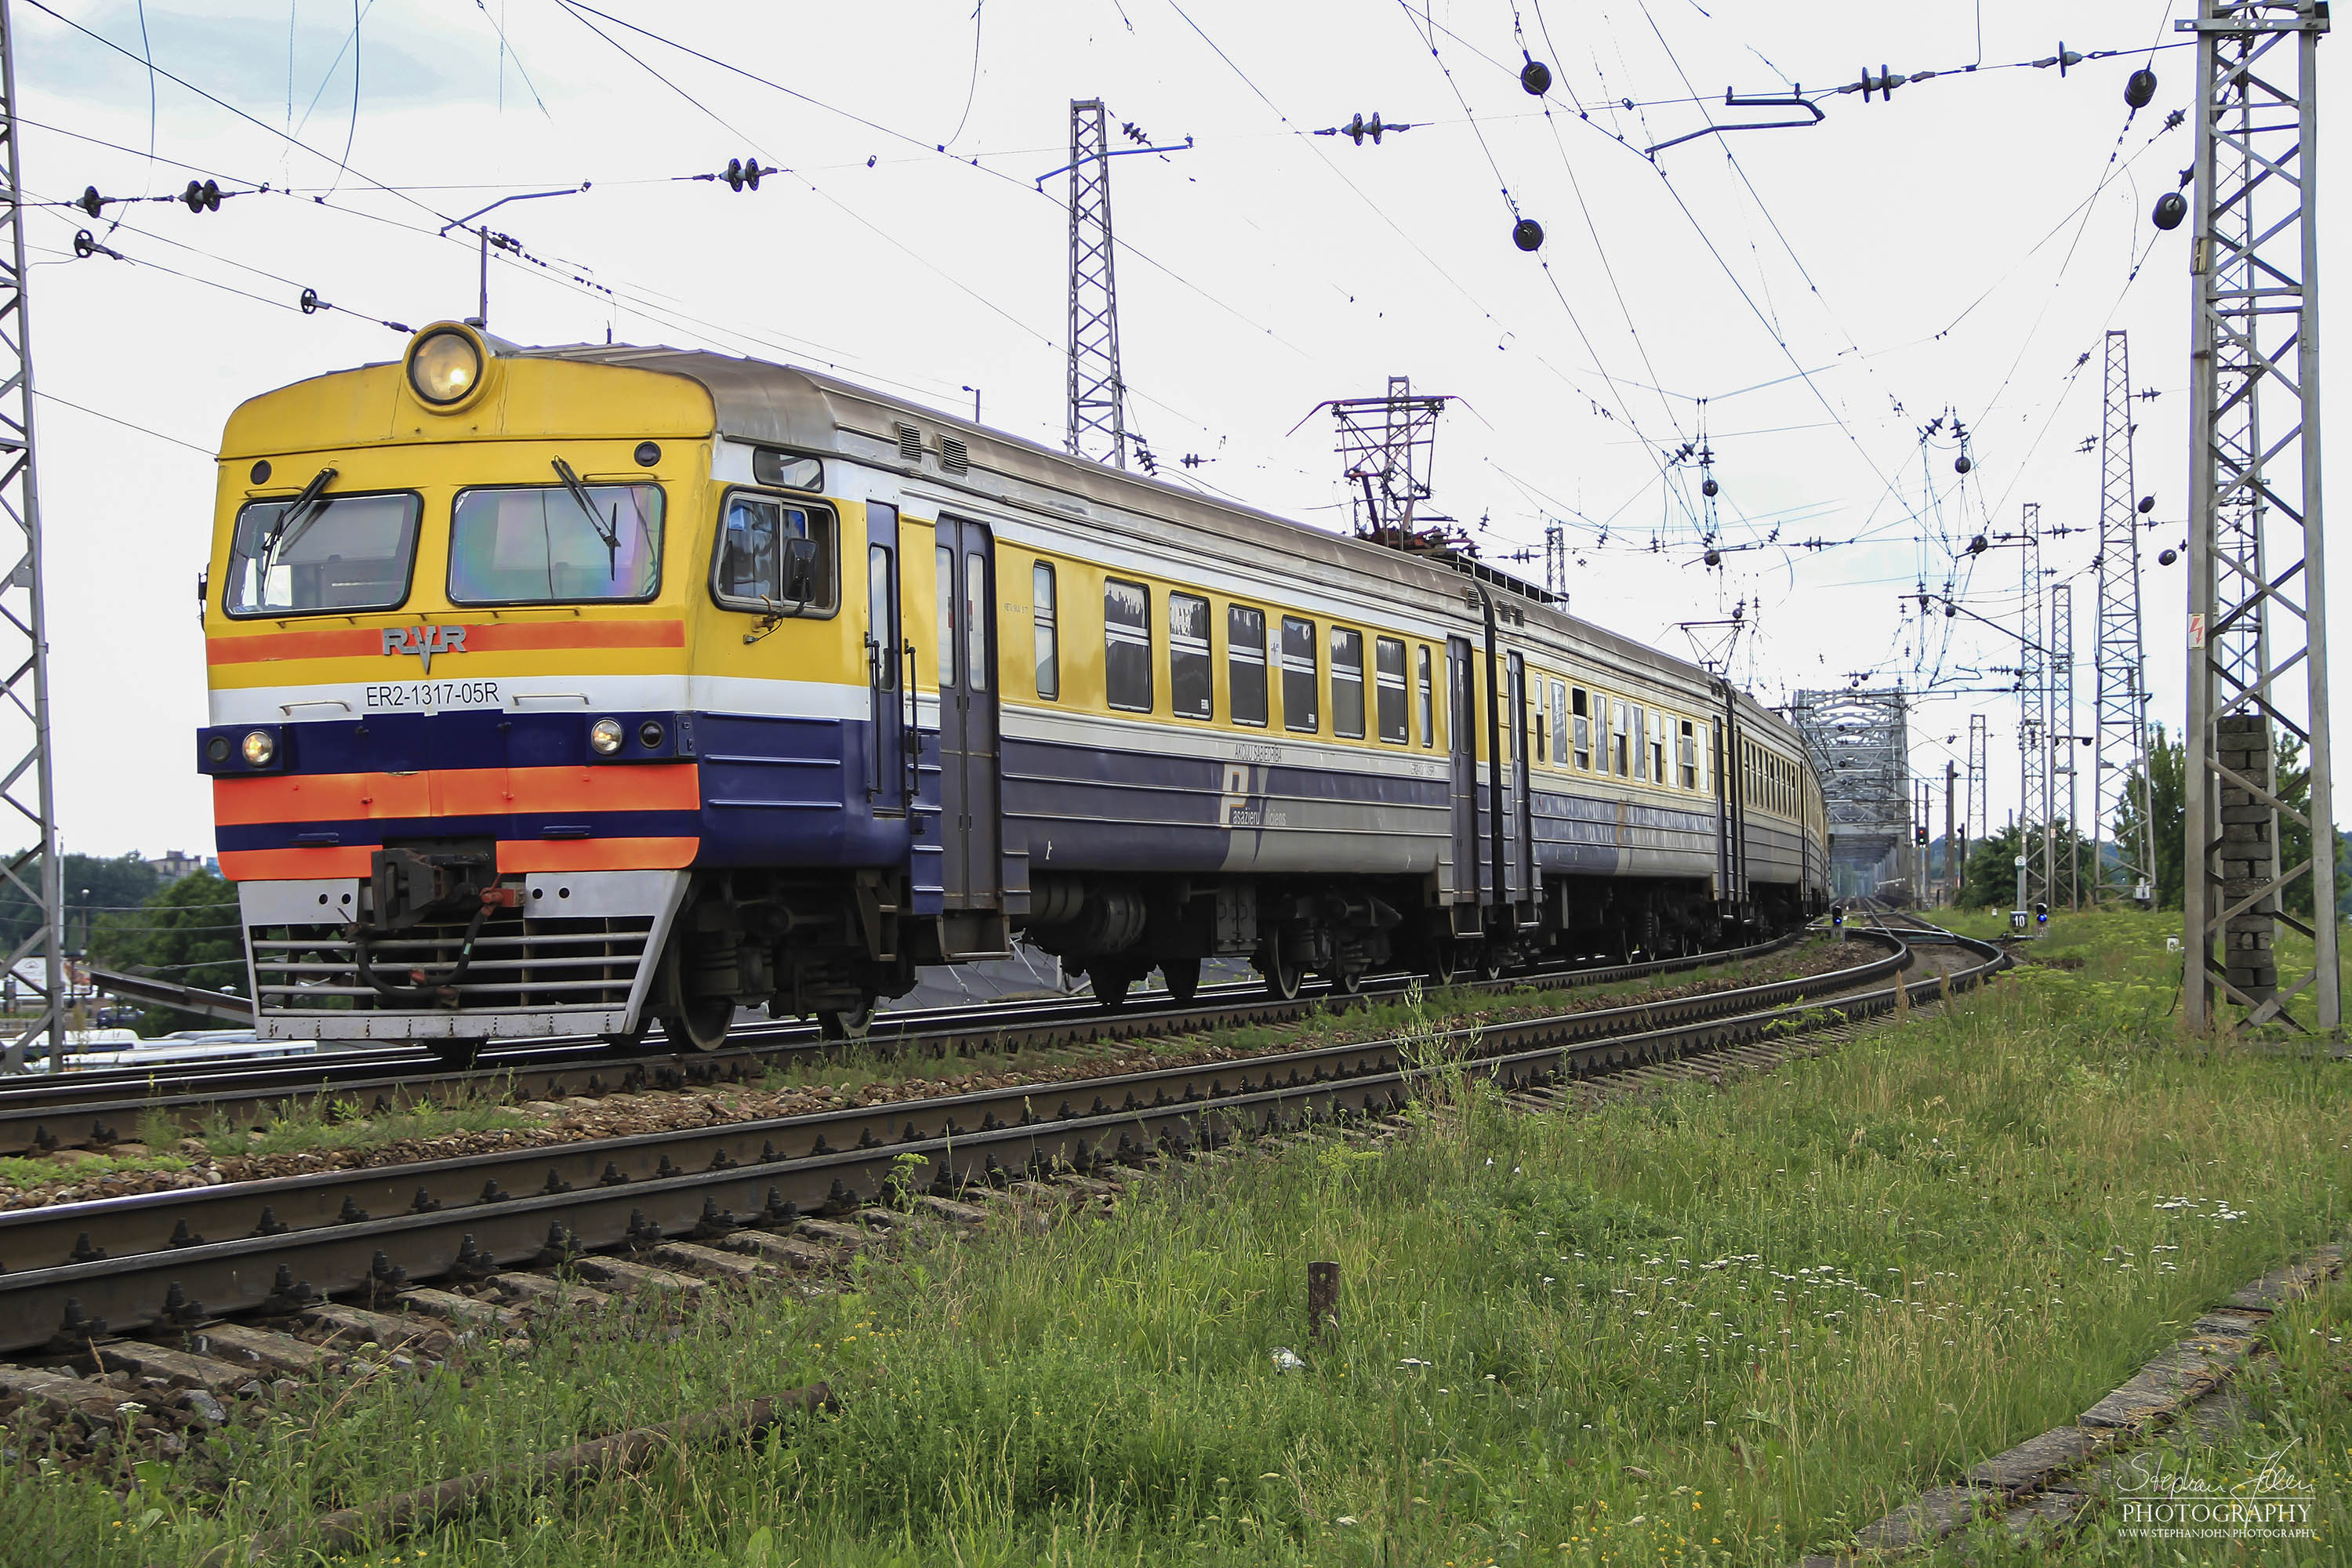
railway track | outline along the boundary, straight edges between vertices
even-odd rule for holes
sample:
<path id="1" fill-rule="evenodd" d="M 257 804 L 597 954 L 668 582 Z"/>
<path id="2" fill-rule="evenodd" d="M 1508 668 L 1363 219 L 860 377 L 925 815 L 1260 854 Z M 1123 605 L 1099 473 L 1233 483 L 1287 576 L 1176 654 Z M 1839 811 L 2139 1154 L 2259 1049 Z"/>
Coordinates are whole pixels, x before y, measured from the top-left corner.
<path id="1" fill-rule="evenodd" d="M 781 1118 L 517 1150 L 488 1156 L 304 1175 L 63 1205 L 0 1215 L 0 1351 L 70 1352 L 130 1333 L 177 1339 L 230 1314 L 292 1314 L 333 1297 L 373 1296 L 610 1251 L 762 1235 L 782 1238 L 813 1217 L 853 1215 L 889 1193 L 939 1194 L 1207 1149 L 1262 1132 L 1395 1112 L 1441 1058 L 1516 1090 L 1649 1068 L 1701 1052 L 1737 1049 L 1785 1033 L 1849 1021 L 1979 982 L 2009 962 L 1990 944 L 1962 941 L 1941 950 L 1933 978 L 1903 981 L 1916 956 L 1899 934 L 1852 932 L 1882 953 L 1841 970 L 1727 991 L 1427 1035 Z"/>
<path id="2" fill-rule="evenodd" d="M 37 1154 L 67 1148 L 102 1148 L 132 1135 L 141 1116 L 160 1110 L 186 1126 L 219 1112 L 246 1126 L 268 1122 L 293 1103 L 326 1099 L 352 1100 L 378 1111 L 425 1099 L 493 1098 L 535 1100 L 745 1081 L 761 1074 L 778 1058 L 831 1047 L 811 1025 L 779 1023 L 741 1026 L 721 1051 L 617 1055 L 595 1039 L 558 1039 L 503 1048 L 471 1068 L 451 1069 L 421 1049 L 355 1052 L 241 1067 L 69 1074 L 0 1082 L 0 1155 Z M 1354 995 L 1324 989 L 1287 1002 L 1270 998 L 1255 984 L 1206 987 L 1192 1005 L 1106 1010 L 1089 998 L 893 1014 L 863 1042 L 866 1049 L 914 1056 L 1048 1048 L 1115 1039 L 1152 1038 L 1294 1020 L 1316 1008 L 1357 1005 L 1402 994 L 1411 976 L 1369 978 Z M 1471 989 L 1572 988 L 1611 984 L 1766 956 L 1799 940 L 1795 935 L 1725 952 L 1625 964 L 1545 971 L 1461 984 Z"/>

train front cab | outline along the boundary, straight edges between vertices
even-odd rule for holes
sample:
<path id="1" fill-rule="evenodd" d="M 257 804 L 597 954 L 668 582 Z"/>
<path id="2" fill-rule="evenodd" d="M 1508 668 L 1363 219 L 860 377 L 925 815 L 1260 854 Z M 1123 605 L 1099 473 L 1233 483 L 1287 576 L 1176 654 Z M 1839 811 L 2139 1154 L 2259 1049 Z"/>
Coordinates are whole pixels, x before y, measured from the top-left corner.
<path id="1" fill-rule="evenodd" d="M 904 908 L 910 816 L 904 670 L 872 628 L 865 552 L 898 547 L 896 511 L 825 495 L 823 460 L 716 436 L 711 394 L 688 376 L 553 356 L 515 354 L 449 323 L 418 335 L 404 361 L 327 376 L 248 402 L 226 431 L 205 606 L 211 697 L 196 763 L 212 780 L 223 871 L 238 885 L 261 1030 L 268 1037 L 425 1039 L 461 1054 L 484 1037 L 588 1032 L 631 1043 L 657 1015 L 674 1037 L 714 1044 L 744 995 L 845 1022 L 911 978 L 891 939 Z M 431 377 L 445 358 L 472 374 L 455 397 Z"/>

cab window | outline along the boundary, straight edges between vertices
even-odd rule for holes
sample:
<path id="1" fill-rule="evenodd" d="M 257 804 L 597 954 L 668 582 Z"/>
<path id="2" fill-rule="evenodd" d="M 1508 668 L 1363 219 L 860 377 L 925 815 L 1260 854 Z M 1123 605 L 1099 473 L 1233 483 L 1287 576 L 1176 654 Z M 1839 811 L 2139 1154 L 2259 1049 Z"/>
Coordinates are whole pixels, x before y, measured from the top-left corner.
<path id="1" fill-rule="evenodd" d="M 588 510 L 569 488 L 560 485 L 478 489 L 460 492 L 453 505 L 447 595 L 454 605 L 643 601 L 659 588 L 664 511 L 662 489 L 654 484 L 583 485 Z"/>
<path id="2" fill-rule="evenodd" d="M 822 616 L 832 615 L 835 605 L 834 527 L 832 516 L 824 510 L 756 493 L 736 491 L 726 497 L 713 571 L 712 590 L 716 601 L 730 607 Z"/>
<path id="3" fill-rule="evenodd" d="M 248 502 L 239 512 L 234 528 L 222 606 L 231 617 L 394 608 L 406 599 L 422 503 L 415 493 L 318 496 L 298 512 L 293 510 L 299 496 Z"/>

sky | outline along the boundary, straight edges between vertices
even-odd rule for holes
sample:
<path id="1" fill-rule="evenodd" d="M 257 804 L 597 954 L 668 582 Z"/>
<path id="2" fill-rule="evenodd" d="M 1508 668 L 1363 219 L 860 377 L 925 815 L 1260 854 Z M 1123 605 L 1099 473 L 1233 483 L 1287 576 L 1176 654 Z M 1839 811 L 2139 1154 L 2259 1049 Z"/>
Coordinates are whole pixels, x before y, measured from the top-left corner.
<path id="1" fill-rule="evenodd" d="M 2161 235 L 2147 214 L 2190 161 L 2191 51 L 2167 47 L 2188 0 L 2075 0 L 2062 47 L 2092 57 L 2061 73 L 2047 4 L 1765 4 L 1760 0 L 1049 0 L 860 6 L 598 0 L 13 1 L 27 198 L 168 195 L 205 178 L 239 194 L 200 214 L 173 201 L 44 206 L 27 215 L 61 836 L 82 853 L 211 847 L 209 794 L 192 765 L 205 680 L 194 584 L 207 553 L 217 437 L 239 401 L 309 375 L 397 356 L 408 328 L 476 310 L 477 247 L 445 226 L 513 195 L 489 221 L 520 245 L 490 266 L 490 329 L 518 342 L 660 342 L 811 365 L 956 412 L 1055 446 L 1064 431 L 1067 219 L 1069 103 L 1097 96 L 1141 153 L 1111 163 L 1122 356 L 1133 425 L 1169 475 L 1318 528 L 1350 526 L 1325 399 L 1382 394 L 1391 374 L 1451 398 L 1436 435 L 1432 509 L 1459 521 L 1485 558 L 1542 581 L 1545 528 L 1561 527 L 1572 612 L 1688 658 L 1738 615 L 1732 672 L 1766 700 L 1857 683 L 1915 691 L 1913 767 L 1937 780 L 1987 717 L 1990 825 L 2016 809 L 2021 512 L 2038 503 L 2051 578 L 2073 588 L 2078 734 L 2091 721 L 2103 354 L 2109 330 L 2128 332 L 2137 490 L 2155 499 L 2142 567 L 2151 713 L 2178 730 L 2185 677 L 2186 569 L 2154 558 L 2186 541 L 2187 228 Z M 1723 105 L 1853 81 L 1883 68 L 1934 79 L 1802 109 Z M 1374 113 L 1412 129 L 1360 143 L 1315 133 Z M 706 178 L 734 158 L 773 168 L 752 191 Z M 2159 78 L 2152 104 L 2130 114 L 2124 81 L 2144 65 Z M 1711 122 L 1809 121 L 1682 141 Z M 1535 253 L 1512 243 L 1519 216 L 1544 227 Z M 1520 85 L 1531 58 L 1553 77 L 1541 99 Z M 1922 587 L 1964 613 L 1918 615 Z M 74 255 L 77 229 L 121 258 Z"/>

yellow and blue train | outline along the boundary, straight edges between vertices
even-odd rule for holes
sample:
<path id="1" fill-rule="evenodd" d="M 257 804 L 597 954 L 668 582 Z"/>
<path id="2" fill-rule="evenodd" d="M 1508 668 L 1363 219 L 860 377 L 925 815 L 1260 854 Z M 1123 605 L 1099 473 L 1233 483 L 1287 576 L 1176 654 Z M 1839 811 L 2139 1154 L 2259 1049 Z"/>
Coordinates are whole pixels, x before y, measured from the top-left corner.
<path id="1" fill-rule="evenodd" d="M 458 1055 L 494 1037 L 596 1033 L 626 1048 L 656 1020 L 672 1042 L 710 1048 L 747 1005 L 851 1031 L 925 965 L 1005 954 L 1015 934 L 1084 970 L 1107 1005 L 1155 969 L 1184 998 L 1210 956 L 1246 957 L 1279 994 L 1402 963 L 1440 977 L 1564 955 L 1675 952 L 1795 922 L 1826 903 L 1828 870 L 1822 794 L 1793 730 L 1714 676 L 1562 614 L 1541 591 L 1461 555 L 1335 536 L 1054 451 L 808 371 L 700 353 L 618 346 L 522 348 L 452 321 L 415 333 L 400 361 L 328 374 L 251 399 L 227 423 L 204 605 L 211 696 L 197 764 L 213 781 L 220 863 L 237 886 L 265 1036 L 421 1039 Z"/>

